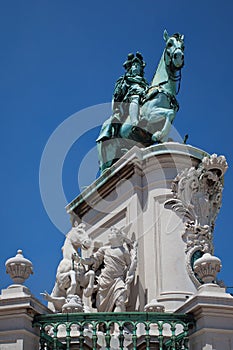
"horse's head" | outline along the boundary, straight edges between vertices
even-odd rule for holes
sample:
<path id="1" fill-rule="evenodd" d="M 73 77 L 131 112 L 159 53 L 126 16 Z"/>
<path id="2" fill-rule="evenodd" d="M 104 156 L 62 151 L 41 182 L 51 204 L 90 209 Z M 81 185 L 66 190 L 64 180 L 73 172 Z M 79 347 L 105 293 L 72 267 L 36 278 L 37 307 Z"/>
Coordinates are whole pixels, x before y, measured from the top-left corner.
<path id="1" fill-rule="evenodd" d="M 85 250 L 91 247 L 91 241 L 88 235 L 85 230 L 85 224 L 81 223 L 82 224 L 78 224 L 75 222 L 72 228 L 67 235 L 67 238 L 71 243 L 76 250 L 79 248 L 81 248 Z"/>
<path id="2" fill-rule="evenodd" d="M 164 58 L 166 66 L 172 71 L 177 71 L 181 69 L 184 65 L 184 35 L 182 35 L 178 33 L 174 34 L 170 37 L 165 29 L 164 34 L 164 39 L 166 42 L 166 47 L 164 53 Z"/>

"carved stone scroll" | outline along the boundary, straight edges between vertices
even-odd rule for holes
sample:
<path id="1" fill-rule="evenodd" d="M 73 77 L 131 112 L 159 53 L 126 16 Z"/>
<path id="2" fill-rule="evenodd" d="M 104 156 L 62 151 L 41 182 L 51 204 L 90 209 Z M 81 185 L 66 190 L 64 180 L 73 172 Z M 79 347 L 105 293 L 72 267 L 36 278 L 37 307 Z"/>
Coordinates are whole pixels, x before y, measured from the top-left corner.
<path id="1" fill-rule="evenodd" d="M 172 184 L 173 199 L 170 199 L 165 202 L 165 207 L 174 211 L 182 218 L 185 224 L 185 228 L 182 237 L 186 244 L 187 264 L 188 272 L 195 286 L 199 286 L 201 283 L 194 272 L 193 266 L 196 259 L 200 258 L 205 253 L 213 254 L 213 232 L 216 218 L 220 209 L 222 201 L 223 177 L 228 167 L 225 157 L 214 154 L 209 157 L 204 157 L 197 169 L 193 167 L 186 169 L 176 176 Z"/>

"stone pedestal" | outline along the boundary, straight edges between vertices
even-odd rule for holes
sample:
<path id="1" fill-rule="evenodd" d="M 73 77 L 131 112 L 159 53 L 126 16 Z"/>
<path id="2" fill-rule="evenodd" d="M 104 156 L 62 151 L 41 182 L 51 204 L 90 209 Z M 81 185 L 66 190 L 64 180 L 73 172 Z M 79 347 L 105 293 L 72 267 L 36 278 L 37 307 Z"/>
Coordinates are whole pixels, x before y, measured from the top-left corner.
<path id="1" fill-rule="evenodd" d="M 192 313 L 196 321 L 196 326 L 193 330 L 191 335 L 189 338 L 189 346 L 190 350 L 233 350 L 233 296 L 224 292 L 226 291 L 215 284 L 205 284 L 199 288 L 197 293 L 193 296 L 181 307 L 176 311 L 179 313 Z"/>
<path id="2" fill-rule="evenodd" d="M 0 350 L 35 350 L 39 349 L 39 329 L 32 327 L 32 321 L 35 314 L 42 314 L 51 313 L 51 311 L 32 295 L 27 287 L 20 285 L 12 285 L 6 289 L 2 289 L 0 297 Z"/>
<path id="3" fill-rule="evenodd" d="M 107 242 L 107 235 L 109 228 L 113 225 L 120 227 L 125 226 L 125 231 L 128 231 L 128 236 L 135 234 L 138 244 L 138 262 L 137 277 L 132 287 L 128 309 L 143 311 L 144 306 L 154 299 L 165 306 L 165 311 L 172 312 L 185 302 L 196 291 L 196 287 L 191 279 L 186 266 L 186 244 L 181 236 L 185 225 L 183 221 L 175 212 L 164 207 L 165 202 L 173 196 L 171 189 L 172 182 L 181 171 L 187 168 L 198 166 L 206 153 L 201 150 L 188 145 L 171 142 L 140 149 L 135 146 L 122 158 L 109 169 L 67 206 L 67 212 L 78 220 L 87 223 L 87 231 L 92 239 Z"/>

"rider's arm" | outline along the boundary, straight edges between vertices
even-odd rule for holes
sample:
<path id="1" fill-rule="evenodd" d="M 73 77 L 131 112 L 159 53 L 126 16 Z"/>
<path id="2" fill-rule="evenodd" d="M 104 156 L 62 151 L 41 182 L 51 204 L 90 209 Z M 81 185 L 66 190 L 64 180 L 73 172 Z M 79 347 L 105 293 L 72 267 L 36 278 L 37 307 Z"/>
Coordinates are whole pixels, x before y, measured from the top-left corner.
<path id="1" fill-rule="evenodd" d="M 117 102 L 122 102 L 127 92 L 127 86 L 124 75 L 117 80 L 117 81 L 115 85 L 113 96 L 113 100 Z"/>

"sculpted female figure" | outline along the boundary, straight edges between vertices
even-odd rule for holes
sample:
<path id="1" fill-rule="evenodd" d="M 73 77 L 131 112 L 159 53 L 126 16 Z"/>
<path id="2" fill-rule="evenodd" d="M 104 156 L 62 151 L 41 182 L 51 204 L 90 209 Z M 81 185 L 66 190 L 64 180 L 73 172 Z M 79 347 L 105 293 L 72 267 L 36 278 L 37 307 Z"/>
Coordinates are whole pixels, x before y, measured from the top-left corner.
<path id="1" fill-rule="evenodd" d="M 137 245 L 135 241 L 133 246 L 131 242 L 131 250 L 128 249 L 125 243 L 126 239 L 122 231 L 112 226 L 108 237 L 109 241 L 109 245 L 106 245 L 98 249 L 96 253 L 91 257 L 85 259 L 75 256 L 82 264 L 92 265 L 95 270 L 104 262 L 104 266 L 98 279 L 98 285 L 96 305 L 99 312 L 109 312 L 113 311 L 118 312 L 124 312 L 126 309 L 126 304 L 129 294 L 129 287 L 134 278 L 137 262 Z"/>

